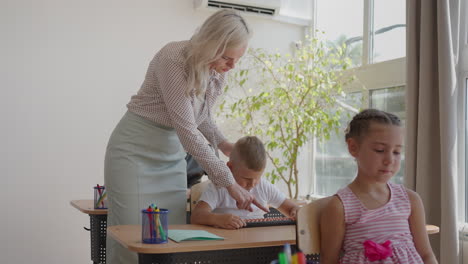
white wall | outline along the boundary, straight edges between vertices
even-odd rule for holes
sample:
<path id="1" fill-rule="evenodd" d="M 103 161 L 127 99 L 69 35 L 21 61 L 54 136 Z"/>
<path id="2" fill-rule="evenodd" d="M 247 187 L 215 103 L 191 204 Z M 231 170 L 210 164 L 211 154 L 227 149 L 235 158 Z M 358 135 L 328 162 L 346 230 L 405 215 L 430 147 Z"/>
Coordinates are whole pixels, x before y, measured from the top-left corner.
<path id="1" fill-rule="evenodd" d="M 0 254 L 0 263 L 90 263 L 89 233 L 84 231 L 82 227 L 89 226 L 89 217 L 68 205 L 71 199 L 92 199 L 92 187 L 98 183 L 103 185 L 103 158 L 108 138 L 114 126 L 126 110 L 125 105 L 141 84 L 148 64 L 155 52 L 169 41 L 189 38 L 196 27 L 211 13 L 206 11 L 194 11 L 191 0 L 145 0 L 135 1 L 113 0 L 1 0 L 0 5 L 0 45 L 1 129 L 0 172 L 4 183 L 0 195 L 1 211 L 0 224 L 2 228 Z M 301 27 L 248 16 L 255 33 L 251 46 L 288 51 L 291 40 L 301 39 L 303 31 Z"/>

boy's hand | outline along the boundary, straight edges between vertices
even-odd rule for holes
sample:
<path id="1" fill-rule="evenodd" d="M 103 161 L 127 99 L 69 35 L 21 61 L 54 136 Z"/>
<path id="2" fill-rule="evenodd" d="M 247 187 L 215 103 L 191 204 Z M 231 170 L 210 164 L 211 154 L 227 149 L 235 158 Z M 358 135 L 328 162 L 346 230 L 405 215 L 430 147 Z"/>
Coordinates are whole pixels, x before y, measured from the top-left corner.
<path id="1" fill-rule="evenodd" d="M 269 209 L 263 205 L 258 201 L 257 201 L 255 197 L 254 198 L 252 202 L 252 204 L 256 205 L 258 208 L 266 212 L 267 214 L 269 211 Z"/>
<path id="2" fill-rule="evenodd" d="M 216 226 L 221 228 L 228 229 L 238 229 L 243 227 L 246 225 L 245 221 L 238 216 L 237 216 L 230 214 L 220 214 L 222 215 L 217 215 Z"/>

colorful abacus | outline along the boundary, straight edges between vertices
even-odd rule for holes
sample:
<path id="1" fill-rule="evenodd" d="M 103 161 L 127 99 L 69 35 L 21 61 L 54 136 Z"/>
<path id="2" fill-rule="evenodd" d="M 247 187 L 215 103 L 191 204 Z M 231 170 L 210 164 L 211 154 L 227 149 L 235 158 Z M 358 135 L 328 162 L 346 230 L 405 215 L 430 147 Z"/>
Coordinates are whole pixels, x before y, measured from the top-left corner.
<path id="1" fill-rule="evenodd" d="M 285 225 L 295 225 L 296 223 L 295 219 L 287 217 L 266 217 L 268 218 L 248 219 L 243 220 L 248 224 L 244 227 L 262 227 L 266 226 Z"/>

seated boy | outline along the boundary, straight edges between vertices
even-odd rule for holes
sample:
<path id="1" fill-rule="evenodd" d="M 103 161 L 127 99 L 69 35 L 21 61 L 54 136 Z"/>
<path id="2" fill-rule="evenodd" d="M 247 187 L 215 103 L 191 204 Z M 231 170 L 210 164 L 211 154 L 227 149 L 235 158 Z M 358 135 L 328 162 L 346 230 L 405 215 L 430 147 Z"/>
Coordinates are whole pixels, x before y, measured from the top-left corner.
<path id="1" fill-rule="evenodd" d="M 295 203 L 288 199 L 272 184 L 261 177 L 266 165 L 266 152 L 263 144 L 256 136 L 247 136 L 240 139 L 236 142 L 232 151 L 227 165 L 230 169 L 237 183 L 254 195 L 259 202 L 266 206 L 268 205 L 276 208 L 285 215 L 291 217 L 295 217 L 298 207 Z M 237 208 L 235 200 L 230 196 L 225 188 L 217 188 L 210 182 L 202 194 L 196 206 L 193 210 L 191 216 L 191 223 L 207 225 L 228 229 L 237 229 L 247 225 L 243 219 L 248 219 L 263 218 L 265 212 L 252 204 L 253 211 L 243 210 Z"/>

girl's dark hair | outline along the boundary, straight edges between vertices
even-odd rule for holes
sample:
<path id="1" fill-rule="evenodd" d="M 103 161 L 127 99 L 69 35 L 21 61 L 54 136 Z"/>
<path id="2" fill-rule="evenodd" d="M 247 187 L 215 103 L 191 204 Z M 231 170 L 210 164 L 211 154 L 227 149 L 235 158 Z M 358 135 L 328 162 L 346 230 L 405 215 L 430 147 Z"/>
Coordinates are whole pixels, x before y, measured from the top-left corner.
<path id="1" fill-rule="evenodd" d="M 367 133 L 372 122 L 380 124 L 385 124 L 389 125 L 402 126 L 402 122 L 396 115 L 383 111 L 376 109 L 366 109 L 355 115 L 349 124 L 345 132 L 345 140 L 350 138 L 354 138 L 358 139 L 366 133 Z"/>

